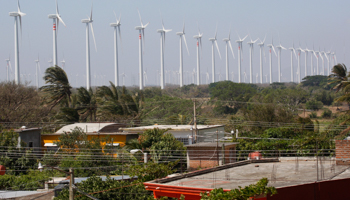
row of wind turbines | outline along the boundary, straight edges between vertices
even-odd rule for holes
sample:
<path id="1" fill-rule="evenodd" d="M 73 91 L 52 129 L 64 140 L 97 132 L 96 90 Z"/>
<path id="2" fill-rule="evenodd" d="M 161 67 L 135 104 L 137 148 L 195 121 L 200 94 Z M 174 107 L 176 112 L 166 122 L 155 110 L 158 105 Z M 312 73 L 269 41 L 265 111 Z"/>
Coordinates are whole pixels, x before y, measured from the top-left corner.
<path id="1" fill-rule="evenodd" d="M 305 76 L 310 75 L 329 75 L 330 71 L 330 61 L 332 61 L 332 66 L 337 63 L 335 53 L 330 51 L 310 50 L 308 48 L 302 49 L 299 43 L 299 48 L 295 49 L 294 45 L 288 49 L 291 50 L 291 82 L 294 82 L 294 76 L 293 53 L 297 60 L 297 68 L 296 75 L 298 84 L 301 82 L 301 52 L 305 53 Z M 22 17 L 27 15 L 20 10 L 19 0 L 17 0 L 17 11 L 8 13 L 14 18 L 14 32 L 15 38 L 14 42 L 15 48 L 15 83 L 20 84 L 19 48 L 18 41 L 18 21 L 22 33 Z M 88 90 L 91 86 L 90 44 L 90 27 L 92 34 L 95 50 L 97 50 L 93 27 L 93 7 L 92 5 L 90 15 L 87 19 L 80 20 L 86 24 L 86 86 Z M 143 48 L 145 39 L 145 30 L 149 23 L 144 24 L 142 20 L 140 12 L 138 11 L 140 21 L 140 25 L 134 28 L 139 31 L 139 87 L 142 91 L 145 85 L 145 73 L 143 69 Z M 263 41 L 259 39 L 252 40 L 251 36 L 247 44 L 250 46 L 249 83 L 253 83 L 253 70 L 254 44 L 259 40 L 260 52 L 260 78 L 259 82 L 263 84 L 263 57 L 265 57 L 265 50 L 264 50 L 266 35 Z M 121 43 L 121 17 L 117 18 L 115 12 L 116 22 L 110 24 L 114 29 L 114 77 L 115 85 L 119 86 L 118 39 L 118 34 Z M 282 50 L 288 50 L 280 44 L 274 47 L 272 37 L 271 44 L 266 45 L 269 47 L 269 83 L 273 83 L 272 70 L 273 72 L 272 61 L 272 50 L 278 59 L 278 82 L 281 82 L 282 71 L 281 70 L 281 56 Z M 56 13 L 48 15 L 48 18 L 53 20 L 53 58 L 52 62 L 53 66 L 58 65 L 57 54 L 57 32 L 60 21 L 66 27 L 64 22 L 59 13 L 58 4 L 56 0 Z M 163 90 L 165 86 L 164 51 L 166 33 L 173 31 L 170 29 L 165 29 L 162 18 L 162 28 L 157 30 L 160 35 L 160 85 Z M 179 86 L 183 86 L 183 43 L 185 44 L 188 55 L 190 55 L 187 44 L 185 34 L 185 23 L 181 32 L 176 33 L 180 39 L 179 43 L 180 47 Z M 197 57 L 196 80 L 197 85 L 201 84 L 200 67 L 203 34 L 198 27 L 198 34 L 193 37 L 197 40 L 196 45 Z M 242 66 L 243 41 L 249 36 L 247 35 L 242 38 L 238 35 L 236 42 L 238 45 L 238 83 L 242 82 L 241 72 Z M 215 82 L 215 47 L 216 49 L 221 60 L 221 54 L 218 46 L 217 37 L 217 29 L 214 36 L 208 40 L 212 42 L 212 82 Z M 226 80 L 229 80 L 229 48 L 234 60 L 235 58 L 231 42 L 231 30 L 227 38 L 222 39 L 226 45 Z M 36 64 L 36 82 L 38 88 L 39 86 L 39 75 L 40 67 L 39 58 L 35 60 Z M 309 75 L 307 70 L 308 58 L 308 52 L 311 56 L 311 67 Z M 6 59 L 7 65 L 7 80 L 9 80 L 9 68 L 11 68 L 10 59 Z M 327 68 L 325 68 L 323 55 L 327 59 L 328 63 Z M 314 55 L 316 58 L 317 65 L 314 69 L 313 60 Z M 319 66 L 319 56 L 322 60 L 322 70 Z M 244 70 L 244 80 L 246 77 L 246 73 Z M 62 66 L 66 62 L 62 60 Z M 207 73 L 207 75 L 207 81 L 209 78 Z M 259 77 L 257 73 L 256 79 Z M 126 77 L 123 74 L 123 79 Z M 277 48 L 277 54 L 275 48 Z"/>

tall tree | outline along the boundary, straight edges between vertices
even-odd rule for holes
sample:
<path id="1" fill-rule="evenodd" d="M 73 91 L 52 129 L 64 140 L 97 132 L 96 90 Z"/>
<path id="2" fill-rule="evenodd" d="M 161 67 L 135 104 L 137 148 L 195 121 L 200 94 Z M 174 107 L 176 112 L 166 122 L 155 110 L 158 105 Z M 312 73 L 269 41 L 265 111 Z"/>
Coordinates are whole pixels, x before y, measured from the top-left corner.
<path id="1" fill-rule="evenodd" d="M 81 118 L 81 120 L 86 121 L 88 117 L 90 117 L 90 121 L 96 121 L 97 103 L 96 99 L 96 95 L 90 87 L 89 91 L 85 88 L 84 87 L 80 87 L 78 90 L 77 95 L 77 109 L 79 114 Z"/>
<path id="2" fill-rule="evenodd" d="M 44 80 L 47 85 L 41 87 L 40 90 L 47 94 L 48 99 L 47 100 L 48 105 L 49 103 L 50 109 L 51 111 L 53 107 L 54 107 L 61 102 L 64 102 L 65 106 L 68 107 L 70 106 L 70 102 L 71 90 L 72 87 L 70 86 L 66 72 L 60 67 L 58 66 L 52 66 L 54 67 L 47 68 L 45 72 Z"/>
<path id="3" fill-rule="evenodd" d="M 334 84 L 336 85 L 332 88 L 337 92 L 341 90 L 346 86 L 349 85 L 348 79 L 349 75 L 346 68 L 345 64 L 336 64 L 332 69 L 332 74 L 330 74 L 328 80 L 329 80 L 329 84 Z"/>

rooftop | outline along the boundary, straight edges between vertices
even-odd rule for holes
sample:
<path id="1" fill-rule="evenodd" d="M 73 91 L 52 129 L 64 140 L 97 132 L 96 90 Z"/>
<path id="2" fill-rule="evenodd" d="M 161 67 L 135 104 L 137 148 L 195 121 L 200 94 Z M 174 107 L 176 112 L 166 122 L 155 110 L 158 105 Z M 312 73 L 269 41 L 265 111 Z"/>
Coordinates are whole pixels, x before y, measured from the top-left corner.
<path id="1" fill-rule="evenodd" d="M 75 128 L 77 127 L 82 129 L 84 132 L 91 133 L 108 133 L 119 132 L 119 128 L 121 127 L 125 127 L 125 125 L 124 124 L 110 123 L 76 123 L 68 125 L 67 125 L 58 130 L 55 134 L 62 134 L 65 132 L 70 132 Z"/>
<path id="2" fill-rule="evenodd" d="M 150 126 L 133 127 L 129 128 L 121 128 L 121 130 L 128 131 L 142 131 L 150 129 L 158 128 L 159 129 L 170 129 L 174 131 L 191 131 L 191 127 L 194 131 L 194 126 L 192 125 L 152 125 Z M 224 127 L 224 125 L 197 125 L 197 130 L 202 130 L 207 129 Z"/>
<path id="3" fill-rule="evenodd" d="M 223 143 L 225 146 L 229 146 L 239 144 L 238 142 L 225 142 L 227 143 L 220 142 L 216 143 L 218 142 L 209 142 L 207 143 L 199 143 L 188 145 L 186 145 L 187 149 L 189 147 L 218 147 L 216 146 L 222 147 Z"/>
<path id="4" fill-rule="evenodd" d="M 21 128 L 19 129 L 15 129 L 14 131 L 18 133 L 25 132 L 33 131 L 40 130 L 42 129 L 40 128 Z"/>
<path id="5" fill-rule="evenodd" d="M 314 182 L 318 180 L 332 180 L 337 179 L 350 178 L 350 170 L 349 166 L 341 165 L 335 165 L 335 159 L 323 158 L 318 161 L 318 168 L 316 164 L 316 159 L 311 159 L 295 158 L 291 160 L 282 160 L 279 162 L 275 162 L 260 160 L 242 161 L 228 164 L 214 168 L 196 171 L 181 175 L 149 182 L 146 183 L 161 185 L 168 186 L 177 186 L 197 188 L 216 188 L 231 189 L 238 188 L 238 186 L 244 187 L 255 183 L 260 179 L 265 177 L 269 179 L 269 186 L 273 186 L 277 188 Z"/>

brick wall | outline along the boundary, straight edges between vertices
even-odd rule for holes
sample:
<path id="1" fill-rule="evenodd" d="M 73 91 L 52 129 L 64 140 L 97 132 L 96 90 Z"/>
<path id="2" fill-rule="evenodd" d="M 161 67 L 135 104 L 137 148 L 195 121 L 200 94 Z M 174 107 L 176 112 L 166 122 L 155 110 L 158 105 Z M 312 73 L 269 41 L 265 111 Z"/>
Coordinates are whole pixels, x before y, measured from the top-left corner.
<path id="1" fill-rule="evenodd" d="M 336 151 L 336 164 L 339 165 L 350 165 L 350 140 L 337 140 L 335 141 Z"/>

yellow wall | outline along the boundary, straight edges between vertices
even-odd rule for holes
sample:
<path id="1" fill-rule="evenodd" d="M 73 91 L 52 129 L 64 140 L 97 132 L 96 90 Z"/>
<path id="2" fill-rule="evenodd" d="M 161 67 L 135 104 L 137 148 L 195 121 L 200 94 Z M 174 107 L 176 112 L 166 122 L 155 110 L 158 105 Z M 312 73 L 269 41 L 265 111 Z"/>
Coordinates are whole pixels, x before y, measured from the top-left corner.
<path id="1" fill-rule="evenodd" d="M 103 138 L 109 136 L 111 140 L 113 137 L 113 143 L 119 143 L 119 144 L 122 148 L 125 144 L 126 140 L 126 135 L 88 135 L 88 140 L 95 137 Z M 45 147 L 45 143 L 53 143 L 59 141 L 58 139 L 60 135 L 47 135 L 43 134 L 42 136 L 41 134 L 41 144 L 44 149 Z"/>

